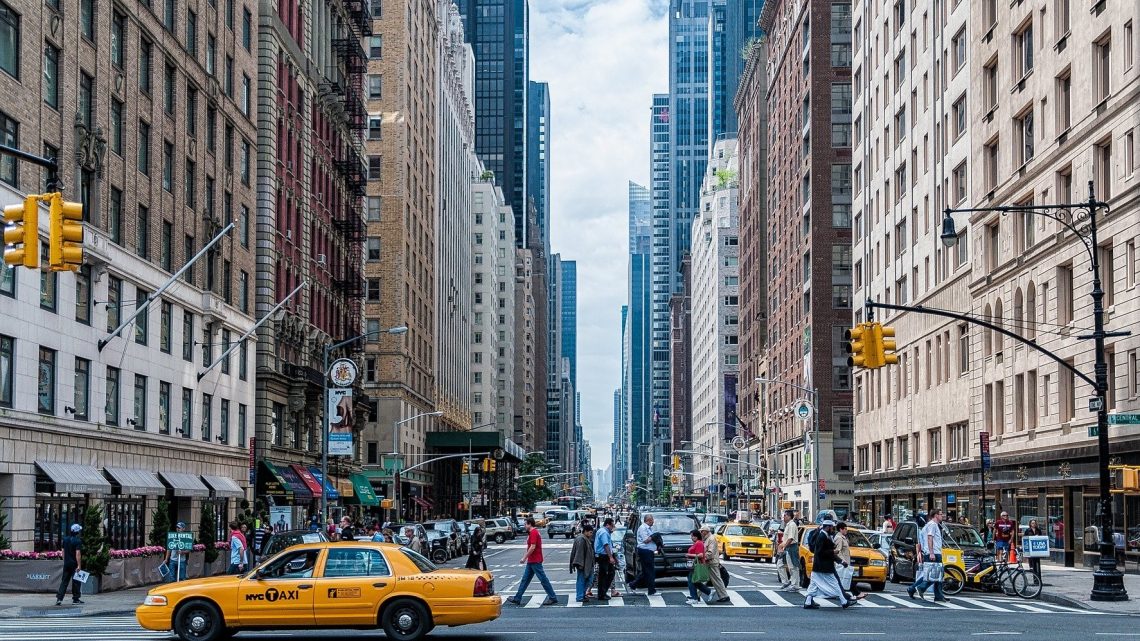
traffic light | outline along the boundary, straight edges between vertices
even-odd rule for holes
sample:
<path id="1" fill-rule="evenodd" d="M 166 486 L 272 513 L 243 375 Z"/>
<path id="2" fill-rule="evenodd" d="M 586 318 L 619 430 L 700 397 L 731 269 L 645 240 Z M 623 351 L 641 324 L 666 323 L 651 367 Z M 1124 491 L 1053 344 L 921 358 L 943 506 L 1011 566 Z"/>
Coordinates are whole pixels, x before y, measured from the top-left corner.
<path id="1" fill-rule="evenodd" d="M 50 206 L 49 265 L 51 271 L 77 271 L 83 260 L 83 248 L 84 232 L 82 223 L 83 207 L 81 203 L 64 201 L 62 193 L 57 192 L 44 195 L 49 198 Z"/>
<path id="2" fill-rule="evenodd" d="M 462 463 L 461 472 L 463 474 L 468 474 L 470 471 L 470 466 L 468 461 L 464 460 Z"/>
<path id="3" fill-rule="evenodd" d="M 584 483 L 586 479 L 585 478 L 585 474 L 583 473 L 579 473 L 578 477 L 579 483 Z"/>
<path id="4" fill-rule="evenodd" d="M 3 211 L 5 227 L 4 232 L 4 244 L 13 248 L 4 250 L 4 261 L 7 265 L 22 266 L 35 269 L 39 267 L 40 250 L 38 228 L 38 217 L 39 195 L 27 195 L 23 204 L 4 206 Z"/>
<path id="5" fill-rule="evenodd" d="M 896 341 L 892 339 L 896 336 L 894 327 L 884 326 L 878 323 L 874 323 L 874 330 L 876 350 L 876 358 L 880 367 L 887 365 L 894 365 L 900 363 L 896 352 Z"/>
<path id="6" fill-rule="evenodd" d="M 679 470 L 681 466 L 680 461 L 680 455 L 674 454 L 672 457 L 672 466 L 674 470 Z"/>
<path id="7" fill-rule="evenodd" d="M 844 338 L 846 342 L 846 349 L 849 354 L 847 364 L 852 367 L 862 367 L 871 368 L 872 366 L 869 361 L 867 348 L 870 337 L 867 332 L 866 323 L 861 323 L 852 328 L 844 331 Z"/>
<path id="8" fill-rule="evenodd" d="M 492 458 L 493 459 L 488 459 L 489 463 L 489 470 L 487 470 L 491 473 L 495 473 L 497 469 L 497 461 L 496 461 Z"/>
<path id="9" fill-rule="evenodd" d="M 535 483 L 536 487 L 545 487 L 545 479 L 540 477 L 536 479 Z"/>
<path id="10" fill-rule="evenodd" d="M 481 462 L 481 470 L 485 473 L 490 472 L 490 458 L 484 458 Z"/>

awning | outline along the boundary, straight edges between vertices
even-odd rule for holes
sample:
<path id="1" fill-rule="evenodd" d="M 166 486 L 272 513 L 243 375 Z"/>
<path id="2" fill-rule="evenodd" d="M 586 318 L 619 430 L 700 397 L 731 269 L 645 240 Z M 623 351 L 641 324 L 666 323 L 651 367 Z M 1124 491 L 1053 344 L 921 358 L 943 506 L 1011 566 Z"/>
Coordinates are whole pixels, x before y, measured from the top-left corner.
<path id="1" fill-rule="evenodd" d="M 163 481 L 173 492 L 174 496 L 185 497 L 209 498 L 210 490 L 206 487 L 198 476 L 193 474 L 177 472 L 159 472 L 159 475 Z"/>
<path id="2" fill-rule="evenodd" d="M 354 502 L 364 506 L 375 506 L 379 505 L 379 500 L 376 496 L 374 491 L 368 478 L 361 474 L 351 474 L 350 479 L 354 487 Z"/>
<path id="3" fill-rule="evenodd" d="M 345 478 L 341 478 L 336 481 L 338 491 L 342 497 L 352 497 L 354 494 L 354 487 L 352 481 Z"/>
<path id="4" fill-rule="evenodd" d="M 295 464 L 289 465 L 308 489 L 314 498 L 319 498 L 323 496 L 322 484 L 315 478 L 309 469 L 301 465 Z"/>
<path id="5" fill-rule="evenodd" d="M 36 465 L 45 475 L 49 477 L 55 486 L 55 492 L 60 493 L 95 494 L 110 494 L 112 490 L 111 485 L 103 475 L 93 466 L 66 463 L 35 461 Z"/>
<path id="6" fill-rule="evenodd" d="M 104 469 L 104 473 L 115 484 L 119 485 L 119 495 L 126 495 L 163 496 L 166 492 L 166 488 L 152 472 L 130 468 L 119 468 L 109 467 Z"/>
<path id="7" fill-rule="evenodd" d="M 216 497 L 233 498 L 245 498 L 245 490 L 239 486 L 237 482 L 229 477 L 208 475 L 202 475 L 202 479 L 209 488 L 212 489 Z"/>
<path id="8" fill-rule="evenodd" d="M 310 500 L 312 497 L 312 493 L 294 469 L 286 465 L 276 466 L 277 475 L 282 479 L 289 490 L 297 500 Z"/>
<path id="9" fill-rule="evenodd" d="M 309 467 L 310 471 L 316 480 L 322 484 L 323 490 L 329 501 L 330 500 L 338 500 L 340 497 L 339 493 L 332 483 L 331 484 L 327 478 L 326 480 L 317 467 Z"/>
<path id="10" fill-rule="evenodd" d="M 419 505 L 426 510 L 430 510 L 431 507 L 429 503 L 419 497 L 412 497 L 413 501 Z"/>

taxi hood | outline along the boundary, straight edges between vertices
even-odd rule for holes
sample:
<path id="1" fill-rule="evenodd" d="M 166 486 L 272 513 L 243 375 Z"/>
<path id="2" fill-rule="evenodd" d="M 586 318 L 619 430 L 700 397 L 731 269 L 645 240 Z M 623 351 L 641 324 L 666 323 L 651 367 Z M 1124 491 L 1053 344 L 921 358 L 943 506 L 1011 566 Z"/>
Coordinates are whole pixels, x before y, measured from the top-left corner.
<path id="1" fill-rule="evenodd" d="M 147 593 L 169 596 L 179 594 L 200 594 L 218 588 L 235 586 L 243 579 L 245 575 L 222 575 L 181 581 L 160 585 L 150 589 Z"/>

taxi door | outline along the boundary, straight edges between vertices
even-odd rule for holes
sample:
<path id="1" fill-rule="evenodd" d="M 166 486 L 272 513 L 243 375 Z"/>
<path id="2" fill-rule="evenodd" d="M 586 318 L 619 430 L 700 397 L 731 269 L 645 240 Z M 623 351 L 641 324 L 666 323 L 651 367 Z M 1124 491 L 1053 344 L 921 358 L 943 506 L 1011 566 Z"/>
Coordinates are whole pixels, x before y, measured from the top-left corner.
<path id="1" fill-rule="evenodd" d="M 272 562 L 240 582 L 238 593 L 237 612 L 241 625 L 277 627 L 312 626 L 314 622 L 313 606 L 316 581 L 314 574 L 321 549 L 308 549 L 280 555 Z"/>
<path id="2" fill-rule="evenodd" d="M 376 626 L 379 605 L 395 586 L 395 578 L 388 563 L 379 548 L 347 545 L 343 546 L 330 546 L 314 597 L 314 609 L 316 624 L 321 625 L 350 626 L 355 625 Z"/>

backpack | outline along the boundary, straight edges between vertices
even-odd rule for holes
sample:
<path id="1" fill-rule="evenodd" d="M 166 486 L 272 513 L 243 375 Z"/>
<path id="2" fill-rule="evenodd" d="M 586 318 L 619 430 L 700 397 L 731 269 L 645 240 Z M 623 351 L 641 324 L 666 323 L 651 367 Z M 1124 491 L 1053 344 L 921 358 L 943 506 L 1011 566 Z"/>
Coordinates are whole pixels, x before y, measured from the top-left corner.
<path id="1" fill-rule="evenodd" d="M 814 554 L 816 553 L 816 545 L 818 538 L 819 533 L 821 532 L 821 528 L 816 528 L 809 532 L 806 541 L 804 542 L 808 549 Z"/>

